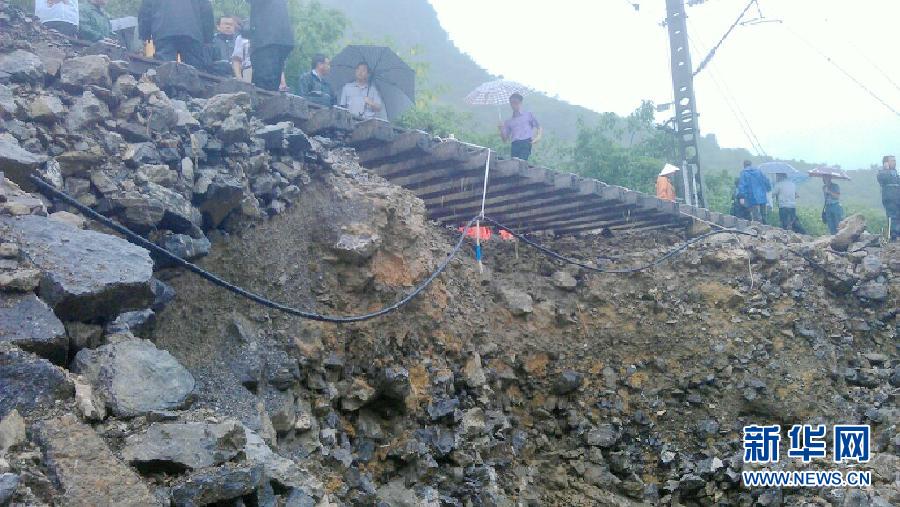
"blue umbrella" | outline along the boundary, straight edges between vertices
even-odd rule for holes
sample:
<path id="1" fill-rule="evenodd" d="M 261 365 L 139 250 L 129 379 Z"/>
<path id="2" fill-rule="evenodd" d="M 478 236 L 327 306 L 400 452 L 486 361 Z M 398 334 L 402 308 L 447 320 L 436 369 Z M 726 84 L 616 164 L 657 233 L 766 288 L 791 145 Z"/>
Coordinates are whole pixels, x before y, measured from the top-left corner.
<path id="1" fill-rule="evenodd" d="M 771 176 L 779 174 L 783 174 L 793 181 L 797 182 L 801 182 L 809 178 L 806 174 L 798 170 L 788 163 L 780 162 L 769 162 L 758 165 L 758 167 L 762 173 Z"/>

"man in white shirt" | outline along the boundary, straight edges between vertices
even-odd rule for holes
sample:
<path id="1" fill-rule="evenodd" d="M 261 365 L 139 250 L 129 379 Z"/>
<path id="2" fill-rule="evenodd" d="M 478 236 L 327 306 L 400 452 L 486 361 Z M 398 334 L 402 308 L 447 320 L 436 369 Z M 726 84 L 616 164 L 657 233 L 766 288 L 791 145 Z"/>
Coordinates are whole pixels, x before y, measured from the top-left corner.
<path id="1" fill-rule="evenodd" d="M 782 228 L 803 234 L 807 233 L 799 221 L 796 211 L 796 205 L 798 196 L 796 184 L 792 181 L 784 174 L 778 174 L 776 177 L 776 183 L 773 194 L 778 205 L 779 209 L 779 216 Z"/>
<path id="2" fill-rule="evenodd" d="M 377 88 L 369 83 L 369 67 L 364 61 L 357 65 L 356 74 L 356 80 L 345 85 L 340 96 L 339 105 L 348 109 L 354 116 L 358 116 L 364 119 L 377 118 L 387 121 L 387 116 L 384 108 L 383 103 Z"/>
<path id="3" fill-rule="evenodd" d="M 35 14 L 41 21 L 45 25 L 49 28 L 69 36 L 73 37 L 77 36 L 79 23 L 79 9 L 78 0 L 35 0 Z"/>

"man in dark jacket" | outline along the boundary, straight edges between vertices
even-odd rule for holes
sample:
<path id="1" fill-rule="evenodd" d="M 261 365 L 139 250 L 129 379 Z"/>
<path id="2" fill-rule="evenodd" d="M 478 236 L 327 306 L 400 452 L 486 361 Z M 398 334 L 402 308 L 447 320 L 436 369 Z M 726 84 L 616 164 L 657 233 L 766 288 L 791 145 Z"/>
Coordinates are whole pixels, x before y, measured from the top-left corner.
<path id="1" fill-rule="evenodd" d="M 331 86 L 324 80 L 330 71 L 330 60 L 324 54 L 317 54 L 312 58 L 311 71 L 302 73 L 299 79 L 298 86 L 297 95 L 305 98 L 310 101 L 328 107 L 335 105 L 335 96 Z"/>
<path id="2" fill-rule="evenodd" d="M 877 180 L 881 186 L 882 200 L 888 218 L 890 222 L 890 238 L 892 241 L 900 238 L 900 175 L 897 170 L 896 163 L 896 158 L 893 156 L 885 156 L 883 159 L 883 166 L 877 175 Z"/>
<path id="3" fill-rule="evenodd" d="M 213 40 L 214 20 L 212 6 L 209 0 L 142 0 L 139 12 L 139 30 L 142 40 L 147 41 L 152 39 L 156 49 L 156 59 L 175 62 L 180 54 L 183 63 L 199 68 L 204 68 L 207 64 L 205 45 Z"/>
<path id="4" fill-rule="evenodd" d="M 771 184 L 767 177 L 758 169 L 754 167 L 750 161 L 745 161 L 738 183 L 738 192 L 741 205 L 746 207 L 750 211 L 751 220 L 764 223 L 764 214 L 768 201 L 767 193 L 771 191 Z"/>
<path id="5" fill-rule="evenodd" d="M 286 60 L 294 47 L 294 33 L 289 14 L 286 0 L 249 0 L 250 6 L 250 28 L 249 32 L 250 48 L 250 56 L 253 63 L 253 70 L 252 81 L 254 85 L 267 90 L 276 91 L 279 87 Z"/>
<path id="6" fill-rule="evenodd" d="M 232 76 L 232 66 L 231 62 L 235 49 L 235 43 L 238 36 L 237 27 L 237 20 L 232 16 L 219 16 L 217 30 L 213 37 L 210 49 L 210 55 L 211 71 L 215 73 L 228 76 Z"/>

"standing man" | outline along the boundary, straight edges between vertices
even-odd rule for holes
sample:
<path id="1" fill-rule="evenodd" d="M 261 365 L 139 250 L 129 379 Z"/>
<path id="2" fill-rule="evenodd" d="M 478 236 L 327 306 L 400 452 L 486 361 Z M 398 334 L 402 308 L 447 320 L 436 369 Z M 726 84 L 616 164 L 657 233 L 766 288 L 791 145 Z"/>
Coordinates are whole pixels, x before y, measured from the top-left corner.
<path id="1" fill-rule="evenodd" d="M 890 240 L 893 241 L 900 238 L 900 177 L 897 170 L 895 157 L 891 155 L 883 157 L 883 168 L 878 172 L 877 179 L 881 187 L 882 200 L 890 225 Z"/>
<path id="2" fill-rule="evenodd" d="M 235 48 L 235 44 L 237 37 L 237 24 L 236 20 L 233 16 L 228 15 L 219 17 L 217 26 L 217 30 L 212 39 L 210 60 L 212 65 L 212 70 L 219 74 L 231 76 L 232 72 L 232 66 L 231 61 Z"/>
<path id="3" fill-rule="evenodd" d="M 799 196 L 797 191 L 796 184 L 785 174 L 777 174 L 774 195 L 776 201 L 779 209 L 779 216 L 782 228 L 802 234 L 807 233 L 799 221 L 796 210 L 796 203 Z"/>
<path id="4" fill-rule="evenodd" d="M 511 157 L 527 161 L 531 154 L 533 145 L 538 143 L 542 138 L 543 130 L 534 115 L 530 112 L 522 110 L 523 98 L 521 94 L 515 92 L 509 99 L 513 114 L 511 118 L 498 126 L 502 139 L 506 142 L 511 142 Z"/>
<path id="5" fill-rule="evenodd" d="M 279 91 L 286 60 L 294 48 L 295 42 L 293 29 L 288 11 L 286 0 L 249 0 L 250 6 L 250 33 L 247 37 L 250 41 L 250 56 L 253 62 L 252 83 L 261 88 L 272 91 Z"/>
<path id="6" fill-rule="evenodd" d="M 657 179 L 656 184 L 656 194 L 658 199 L 674 202 L 676 201 L 676 192 L 675 187 L 672 181 L 672 176 L 678 172 L 679 168 L 670 164 L 666 164 Z"/>
<path id="7" fill-rule="evenodd" d="M 840 203 L 841 191 L 839 186 L 833 180 L 831 176 L 823 176 L 823 190 L 825 205 L 823 212 L 823 221 L 827 224 L 830 234 L 837 234 L 839 224 L 843 219 L 844 212 Z"/>
<path id="8" fill-rule="evenodd" d="M 744 162 L 738 185 L 738 192 L 740 204 L 749 210 L 751 220 L 763 223 L 763 213 L 768 201 L 767 195 L 771 189 L 771 184 L 766 176 L 758 169 L 753 166 L 751 161 L 748 160 Z"/>
<path id="9" fill-rule="evenodd" d="M 328 107 L 335 105 L 335 95 L 330 85 L 325 81 L 325 77 L 330 73 L 330 59 L 322 54 L 317 54 L 313 56 L 311 64 L 311 71 L 301 74 L 298 84 L 298 95 L 305 98 L 310 101 Z"/>
<path id="10" fill-rule="evenodd" d="M 79 38 L 87 41 L 96 42 L 105 39 L 110 38 L 113 34 L 109 16 L 105 10 L 107 4 L 107 0 L 87 0 L 82 3 L 80 11 Z"/>
<path id="11" fill-rule="evenodd" d="M 208 62 L 205 45 L 212 41 L 215 23 L 211 4 L 209 0 L 142 0 L 139 12 L 139 30 L 142 40 L 147 41 L 152 39 L 155 47 L 155 56 L 158 60 L 169 61 L 177 61 L 180 55 L 181 62 L 199 69 L 205 68 Z"/>
<path id="12" fill-rule="evenodd" d="M 74 38 L 77 34 L 79 25 L 79 5 L 78 0 L 35 0 L 35 16 L 48 28 L 69 36 Z"/>
<path id="13" fill-rule="evenodd" d="M 361 61 L 357 66 L 355 75 L 356 80 L 347 84 L 343 87 L 339 103 L 343 107 L 347 108 L 354 116 L 358 116 L 364 119 L 378 118 L 387 121 L 387 117 L 380 94 L 376 86 L 370 84 L 369 65 Z"/>

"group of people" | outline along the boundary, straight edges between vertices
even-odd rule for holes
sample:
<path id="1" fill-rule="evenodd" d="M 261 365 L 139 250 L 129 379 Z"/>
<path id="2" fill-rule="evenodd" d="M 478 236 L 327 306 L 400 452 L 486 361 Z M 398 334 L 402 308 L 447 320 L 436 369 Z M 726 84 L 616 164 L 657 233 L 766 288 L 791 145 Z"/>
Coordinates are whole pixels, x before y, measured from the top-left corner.
<path id="1" fill-rule="evenodd" d="M 71 37 L 76 37 L 91 42 L 95 42 L 109 38 L 113 35 L 109 16 L 105 10 L 108 0 L 65 0 L 35 0 L 35 15 L 48 27 Z"/>

